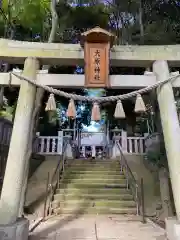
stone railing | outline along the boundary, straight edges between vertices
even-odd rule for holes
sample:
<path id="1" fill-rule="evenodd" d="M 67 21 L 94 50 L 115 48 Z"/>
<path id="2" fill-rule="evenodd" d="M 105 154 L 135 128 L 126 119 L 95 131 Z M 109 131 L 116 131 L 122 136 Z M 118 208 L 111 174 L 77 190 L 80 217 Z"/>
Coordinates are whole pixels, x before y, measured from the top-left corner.
<path id="1" fill-rule="evenodd" d="M 127 153 L 134 154 L 143 154 L 145 153 L 144 138 L 145 137 L 127 137 L 127 150 L 126 148 Z"/>
<path id="2" fill-rule="evenodd" d="M 113 158 L 119 156 L 119 151 L 116 146 L 115 141 L 119 141 L 122 151 L 125 154 L 145 154 L 145 138 L 147 137 L 140 137 L 142 136 L 137 137 L 131 136 L 133 137 L 128 137 L 126 131 L 121 130 L 119 135 L 116 134 L 113 138 L 113 142 L 112 156 Z"/>
<path id="3" fill-rule="evenodd" d="M 73 138 L 72 134 L 67 134 L 63 132 L 65 131 L 59 131 L 57 136 L 41 136 L 40 137 L 38 133 L 37 135 L 36 143 L 34 145 L 34 152 L 37 152 L 38 154 L 45 155 L 61 155 L 62 151 L 63 142 L 65 138 L 69 138 L 73 140 Z M 127 137 L 127 132 L 123 131 L 120 132 L 122 133 L 113 137 L 113 143 L 115 141 L 114 140 L 118 140 L 121 146 L 123 153 L 130 154 L 145 154 L 145 137 Z M 103 150 L 107 145 L 107 138 L 106 134 L 100 133 L 86 133 L 82 132 L 80 136 L 80 145 L 82 156 L 86 156 L 86 145 L 87 147 L 91 146 L 91 150 L 89 151 L 95 151 L 96 153 L 96 146 L 99 146 L 104 147 Z M 116 145 L 113 144 L 113 145 L 112 153 L 109 154 L 114 156 L 114 157 L 118 156 L 119 152 L 116 148 Z M 78 146 L 77 141 L 78 143 L 78 139 L 74 140 L 76 141 L 71 141 L 73 142 Z M 68 147 L 69 151 L 70 151 L 69 145 Z"/>
<path id="4" fill-rule="evenodd" d="M 47 155 L 62 155 L 63 146 L 67 141 L 68 143 L 66 149 L 66 153 L 68 158 L 72 158 L 74 149 L 75 149 L 73 145 L 72 136 L 68 135 L 64 135 L 64 132 L 62 131 L 58 131 L 58 135 L 56 136 L 40 136 L 38 132 L 36 135 L 37 135 L 33 148 L 34 148 L 34 152 L 38 153 L 38 154 L 46 156 Z"/>
<path id="5" fill-rule="evenodd" d="M 37 153 L 43 155 L 61 155 L 62 153 L 63 136 L 63 132 L 59 131 L 58 134 L 58 136 L 39 136 L 39 133 L 37 133 L 37 137 L 35 147 Z"/>

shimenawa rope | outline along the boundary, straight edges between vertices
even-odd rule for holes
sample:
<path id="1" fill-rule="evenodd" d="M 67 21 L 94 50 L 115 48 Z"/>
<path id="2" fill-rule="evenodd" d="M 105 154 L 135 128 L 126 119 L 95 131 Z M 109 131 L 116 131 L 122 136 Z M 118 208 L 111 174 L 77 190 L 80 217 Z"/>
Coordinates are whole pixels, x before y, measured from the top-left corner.
<path id="1" fill-rule="evenodd" d="M 17 74 L 17 73 L 12 72 L 9 74 L 11 74 L 17 77 L 21 80 L 24 80 L 38 87 L 42 88 L 47 91 L 54 94 L 67 98 L 72 99 L 76 101 L 84 101 L 101 103 L 104 102 L 111 102 L 121 100 L 125 100 L 129 98 L 135 97 L 139 94 L 143 94 L 152 90 L 166 83 L 174 80 L 180 76 L 180 74 L 171 77 L 165 80 L 161 81 L 158 82 L 150 86 L 134 91 L 131 92 L 126 94 L 114 96 L 98 97 L 80 96 L 82 95 L 73 94 L 62 91 L 45 85 L 40 84 L 33 79 L 31 79 L 22 75 Z"/>

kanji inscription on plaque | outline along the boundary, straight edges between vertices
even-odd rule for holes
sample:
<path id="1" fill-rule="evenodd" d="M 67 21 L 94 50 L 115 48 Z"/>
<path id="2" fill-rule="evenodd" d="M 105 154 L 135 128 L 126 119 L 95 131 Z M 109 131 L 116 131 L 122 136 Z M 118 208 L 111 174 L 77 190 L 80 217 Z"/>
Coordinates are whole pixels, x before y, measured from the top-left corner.
<path id="1" fill-rule="evenodd" d="M 86 81 L 86 86 L 98 87 L 102 87 L 107 85 L 109 69 L 108 52 L 105 44 L 88 43 L 87 46 L 87 52 L 88 56 L 86 59 L 85 73 Z"/>
<path id="2" fill-rule="evenodd" d="M 100 50 L 96 49 L 98 50 L 95 50 L 94 57 L 94 79 L 95 81 L 99 81 L 100 79 Z"/>
<path id="3" fill-rule="evenodd" d="M 98 27 L 94 27 L 96 28 L 90 30 L 80 35 L 82 35 L 82 41 L 84 49 L 85 72 L 85 87 L 108 87 L 109 85 L 109 55 L 110 47 L 112 47 L 114 39 L 114 35 L 110 33 L 105 30 Z"/>

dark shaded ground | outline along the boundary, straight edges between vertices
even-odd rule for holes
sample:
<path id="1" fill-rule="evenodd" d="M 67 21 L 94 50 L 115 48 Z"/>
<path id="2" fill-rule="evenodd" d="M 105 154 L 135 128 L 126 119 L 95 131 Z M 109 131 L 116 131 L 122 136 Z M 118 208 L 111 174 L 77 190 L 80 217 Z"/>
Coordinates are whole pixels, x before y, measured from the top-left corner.
<path id="1" fill-rule="evenodd" d="M 153 218 L 150 218 L 154 223 L 158 225 L 162 228 L 165 229 L 165 221 L 157 219 L 152 217 Z"/>

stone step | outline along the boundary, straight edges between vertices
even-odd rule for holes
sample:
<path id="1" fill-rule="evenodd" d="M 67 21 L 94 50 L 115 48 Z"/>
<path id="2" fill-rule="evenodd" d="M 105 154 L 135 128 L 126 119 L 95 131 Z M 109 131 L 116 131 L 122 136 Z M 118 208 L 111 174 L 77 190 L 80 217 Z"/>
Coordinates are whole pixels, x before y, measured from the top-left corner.
<path id="1" fill-rule="evenodd" d="M 96 161 L 82 160 L 76 160 L 71 162 L 70 166 L 66 166 L 64 175 L 62 180 L 60 183 L 60 189 L 57 189 L 52 203 L 52 207 L 55 214 L 71 214 L 76 213 L 101 214 L 136 214 L 136 204 L 130 191 L 127 187 L 127 182 L 124 174 L 120 172 L 120 166 L 118 161 L 108 161 L 100 160 Z"/>
<path id="2" fill-rule="evenodd" d="M 110 200 L 133 200 L 133 196 L 132 195 L 127 193 L 121 194 L 110 194 L 98 192 L 96 193 L 86 193 L 82 194 L 78 192 L 73 192 L 71 193 L 64 194 L 64 193 L 55 194 L 54 196 L 54 200 L 62 201 L 63 200 L 75 200 L 79 199 L 79 200 L 83 199 L 88 200 L 88 199 L 93 200 L 105 200 L 103 199 Z"/>
<path id="3" fill-rule="evenodd" d="M 110 178 L 105 178 L 105 177 L 100 179 L 94 178 L 93 179 L 93 175 L 91 178 L 88 178 L 84 176 L 80 177 L 82 178 L 67 178 L 63 179 L 62 184 L 65 183 L 73 183 L 78 184 L 83 182 L 83 184 L 94 184 L 98 183 L 105 184 L 122 184 L 126 185 L 127 184 L 127 180 L 124 178 L 125 179 L 116 178 L 118 179 Z"/>
<path id="4" fill-rule="evenodd" d="M 56 190 L 56 194 L 83 194 L 81 195 L 88 194 L 97 194 L 95 193 L 101 194 L 105 194 L 109 195 L 114 194 L 120 195 L 121 194 L 131 194 L 131 191 L 129 189 L 125 188 L 88 188 L 90 189 L 86 188 L 80 188 L 82 189 L 77 188 L 73 188 L 70 187 L 66 188 L 61 188 Z"/>
<path id="5" fill-rule="evenodd" d="M 95 189 L 93 188 L 98 189 L 96 188 L 101 189 L 99 188 L 108 189 L 116 188 L 118 189 L 127 188 L 127 186 L 126 182 L 120 183 L 113 183 L 97 182 L 88 182 L 80 181 L 76 181 L 74 182 L 66 183 L 62 182 L 61 185 L 62 188 L 77 188 L 82 189 L 80 188 L 91 189 Z"/>
<path id="6" fill-rule="evenodd" d="M 103 160 L 104 159 L 99 160 L 95 159 L 96 160 L 92 159 L 93 160 L 85 159 L 79 159 L 81 160 L 75 159 L 77 160 L 74 160 L 73 159 L 72 164 L 91 164 L 93 165 L 98 164 L 102 164 L 106 165 L 104 164 L 114 165 L 119 164 L 119 161 L 117 160 L 108 160 L 110 159 L 106 160 L 107 159 Z"/>
<path id="7" fill-rule="evenodd" d="M 134 208 L 136 207 L 136 203 L 135 202 L 130 200 L 126 201 L 114 200 L 96 200 L 92 201 L 91 199 L 84 199 L 78 200 L 79 199 L 75 200 L 67 200 L 63 201 L 55 200 L 52 202 L 52 208 L 54 209 L 60 207 L 65 208 L 63 207 L 74 208 L 76 205 L 76 207 L 80 208 L 84 206 L 89 207 L 95 207 L 100 208 L 98 207 L 117 208 Z"/>
<path id="8" fill-rule="evenodd" d="M 107 163 L 101 162 L 103 163 L 97 162 L 99 163 L 84 162 L 80 163 L 74 162 L 69 166 L 88 166 L 95 167 L 99 166 L 110 167 L 116 167 L 121 165 L 117 162 L 113 163 Z"/>
<path id="9" fill-rule="evenodd" d="M 79 167 L 75 166 L 71 166 L 71 168 L 70 166 L 68 170 L 66 167 L 66 173 L 69 172 L 89 172 L 87 171 L 96 172 L 105 172 L 120 173 L 120 167 L 118 168 L 110 168 L 102 166 L 95 167 L 91 167 L 87 166 L 89 167 L 77 166 Z"/>
<path id="10" fill-rule="evenodd" d="M 116 208 L 98 207 L 90 207 L 82 206 L 80 207 L 76 207 L 72 208 L 68 207 L 64 208 L 58 208 L 54 209 L 54 213 L 57 214 L 113 214 L 131 214 L 135 215 L 137 211 L 136 212 L 136 208 Z"/>
<path id="11" fill-rule="evenodd" d="M 93 171 L 96 170 L 116 170 L 120 169 L 120 165 L 113 166 L 108 164 L 102 165 L 104 164 L 93 164 L 95 165 L 91 164 L 73 164 L 67 167 L 74 170 L 86 170 L 84 169 Z"/>
<path id="12" fill-rule="evenodd" d="M 121 179 L 125 179 L 125 178 L 124 174 L 119 172 L 105 171 L 69 171 L 64 174 L 64 178 L 73 178 L 71 179 L 78 178 L 76 179 L 83 178 L 91 178 L 102 179 L 106 177 L 107 178 Z"/>
<path id="13" fill-rule="evenodd" d="M 106 175 L 109 176 L 114 175 L 123 176 L 125 175 L 121 172 L 120 171 L 119 169 L 115 170 L 111 169 L 107 170 L 93 170 L 95 169 L 91 170 L 89 169 L 81 170 L 77 170 L 79 171 L 70 168 L 68 169 L 66 169 L 64 175 L 65 176 L 71 175 L 71 174 L 76 176 L 83 175 L 81 174 L 86 175 L 86 174 L 89 175 L 95 175 L 100 176 L 98 175 L 102 176 Z"/>

